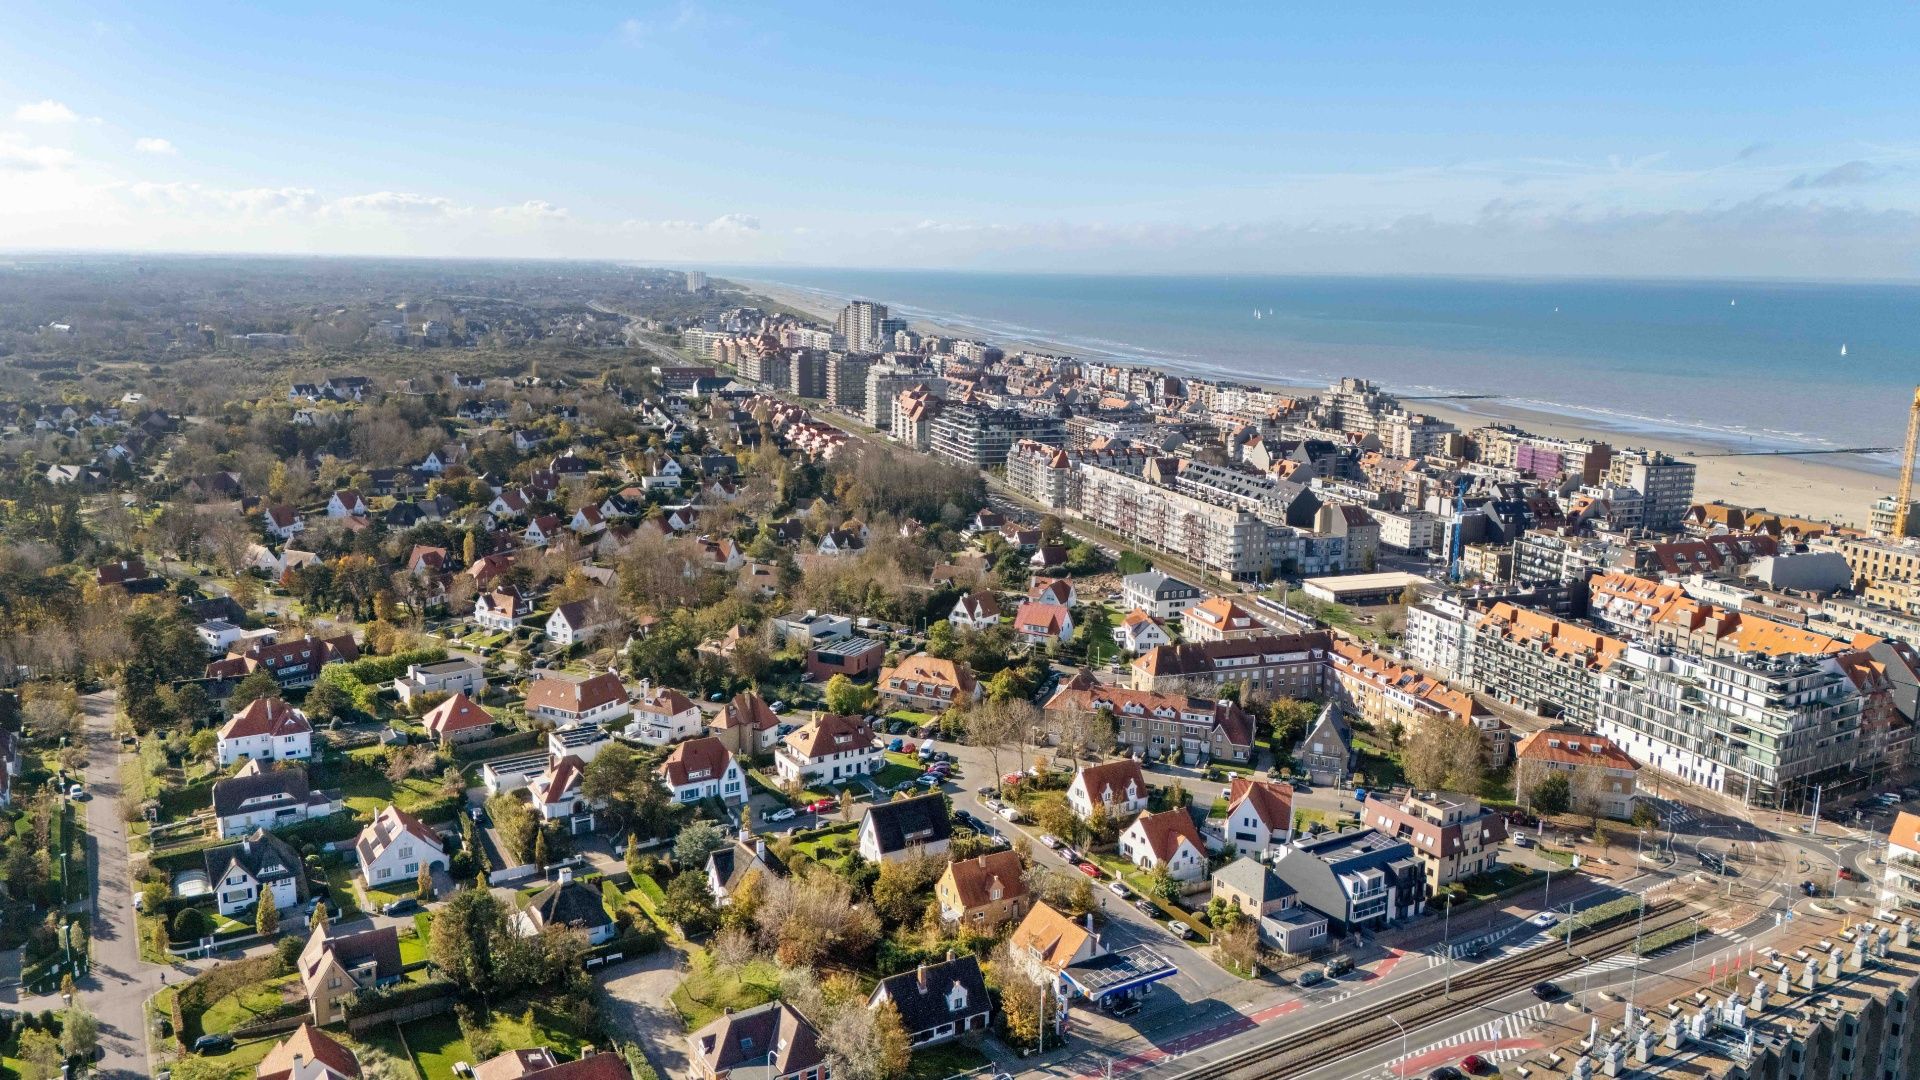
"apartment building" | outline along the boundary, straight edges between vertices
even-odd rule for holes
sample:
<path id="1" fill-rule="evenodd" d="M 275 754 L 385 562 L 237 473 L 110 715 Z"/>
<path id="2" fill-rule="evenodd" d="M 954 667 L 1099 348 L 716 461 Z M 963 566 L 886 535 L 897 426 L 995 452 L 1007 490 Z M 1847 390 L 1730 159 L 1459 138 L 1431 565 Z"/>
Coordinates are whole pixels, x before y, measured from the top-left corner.
<path id="1" fill-rule="evenodd" d="M 1161 485 L 1141 477 L 1098 466 L 1080 466 L 1080 515 L 1140 546 L 1172 555 L 1229 581 L 1258 580 L 1270 576 L 1276 568 L 1295 561 L 1300 547 L 1296 531 L 1244 508 Z"/>
<path id="2" fill-rule="evenodd" d="M 1345 639 L 1335 639 L 1329 650 L 1331 683 L 1329 687 L 1334 701 L 1380 730 L 1389 730 L 1395 726 L 1410 734 L 1428 721 L 1470 725 L 1480 734 L 1488 761 L 1495 769 L 1504 765 L 1511 755 L 1512 730 L 1505 722 L 1477 706 L 1470 693 Z"/>
<path id="3" fill-rule="evenodd" d="M 1881 882 L 1879 908 L 1880 918 L 1900 918 L 1920 920 L 1920 815 L 1902 811 L 1898 814 L 1889 830 L 1886 847 L 1882 860 L 1885 868 Z"/>
<path id="4" fill-rule="evenodd" d="M 1834 545 L 1846 561 L 1857 583 L 1866 584 L 1920 581 L 1920 540 L 1870 538 L 1843 538 Z"/>
<path id="5" fill-rule="evenodd" d="M 1390 800 L 1374 794 L 1367 799 L 1361 811 L 1362 822 L 1380 833 L 1407 842 L 1425 871 L 1429 892 L 1497 869 L 1500 844 L 1507 838 L 1507 821 L 1501 814 L 1484 808 L 1477 797 L 1441 791 L 1425 791 Z"/>
<path id="6" fill-rule="evenodd" d="M 1609 739 L 1575 727 L 1556 726 L 1529 733 L 1520 740 L 1515 752 L 1514 788 L 1525 806 L 1534 788 L 1554 772 L 1566 772 L 1577 809 L 1590 802 L 1605 818 L 1626 819 L 1631 816 L 1633 802 L 1637 795 L 1637 763 Z"/>
<path id="7" fill-rule="evenodd" d="M 1332 636 L 1327 630 L 1208 643 L 1159 646 L 1132 661 L 1130 682 L 1134 690 L 1166 692 L 1187 689 L 1200 694 L 1230 684 L 1248 683 L 1254 692 L 1272 696 L 1317 697 L 1324 693 Z"/>
<path id="8" fill-rule="evenodd" d="M 864 419 L 868 425 L 881 431 L 891 432 L 894 405 L 903 391 L 922 385 L 933 397 L 947 397 L 947 382 L 929 368 L 918 365 L 887 363 L 874 363 L 866 370 L 864 400 Z"/>
<path id="9" fill-rule="evenodd" d="M 1695 463 L 1680 461 L 1661 451 L 1635 448 L 1614 452 L 1608 464 L 1605 483 L 1631 488 L 1641 495 L 1644 527 L 1655 532 L 1673 532 L 1681 528 L 1693 503 L 1696 468 Z"/>
<path id="10" fill-rule="evenodd" d="M 845 351 L 833 351 L 827 354 L 825 373 L 827 401 L 838 409 L 857 414 L 865 412 L 867 399 L 867 377 L 878 358 L 870 354 Z"/>
<path id="11" fill-rule="evenodd" d="M 1014 445 L 1022 440 L 1031 440 L 1051 446 L 1064 446 L 1067 436 L 1062 418 L 1015 410 L 951 403 L 931 422 L 930 451 L 961 464 L 982 469 L 1003 465 Z"/>
<path id="12" fill-rule="evenodd" d="M 1176 755 L 1186 765 L 1203 765 L 1214 760 L 1243 763 L 1251 759 L 1256 721 L 1235 702 L 1180 693 L 1160 693 L 1094 684 L 1083 678 L 1056 692 L 1043 708 L 1051 720 L 1073 710 L 1104 710 L 1112 717 L 1115 741 L 1144 758 L 1171 759 Z"/>

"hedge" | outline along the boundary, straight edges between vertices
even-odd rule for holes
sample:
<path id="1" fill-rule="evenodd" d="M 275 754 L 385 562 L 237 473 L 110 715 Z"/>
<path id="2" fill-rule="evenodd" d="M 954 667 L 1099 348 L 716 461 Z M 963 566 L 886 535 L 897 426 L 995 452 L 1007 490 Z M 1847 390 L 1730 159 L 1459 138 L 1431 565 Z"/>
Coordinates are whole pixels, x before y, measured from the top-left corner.
<path id="1" fill-rule="evenodd" d="M 1636 895 L 1609 901 L 1581 911 L 1572 918 L 1559 923 L 1548 932 L 1550 937 L 1564 939 L 1574 929 L 1589 930 L 1627 915 L 1639 913 L 1644 900 Z"/>
<path id="2" fill-rule="evenodd" d="M 435 977 L 418 983 L 403 983 L 359 993 L 349 997 L 343 1010 L 347 1019 L 353 1019 L 404 1007 L 416 1002 L 458 995 L 463 988 L 451 979 Z"/>
<path id="3" fill-rule="evenodd" d="M 333 686 L 359 711 L 368 715 L 377 715 L 380 693 L 397 677 L 403 675 L 410 665 L 436 663 L 446 659 L 446 650 L 439 648 L 429 648 L 398 653 L 385 657 L 369 657 L 347 664 L 330 664 L 323 666 L 316 681 Z"/>

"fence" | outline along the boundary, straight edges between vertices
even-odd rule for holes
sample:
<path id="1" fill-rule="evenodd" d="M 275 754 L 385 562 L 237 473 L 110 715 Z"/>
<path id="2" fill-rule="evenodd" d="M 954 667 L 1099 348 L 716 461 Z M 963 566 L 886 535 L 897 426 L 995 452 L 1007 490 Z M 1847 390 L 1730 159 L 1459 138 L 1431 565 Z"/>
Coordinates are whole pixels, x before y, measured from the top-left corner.
<path id="1" fill-rule="evenodd" d="M 387 1023 L 402 1024 L 418 1019 L 442 1014 L 451 1010 L 454 1004 L 453 996 L 450 992 L 444 996 L 413 1001 L 367 1015 L 348 1018 L 346 1022 L 349 1033 L 358 1036 L 371 1029 Z"/>

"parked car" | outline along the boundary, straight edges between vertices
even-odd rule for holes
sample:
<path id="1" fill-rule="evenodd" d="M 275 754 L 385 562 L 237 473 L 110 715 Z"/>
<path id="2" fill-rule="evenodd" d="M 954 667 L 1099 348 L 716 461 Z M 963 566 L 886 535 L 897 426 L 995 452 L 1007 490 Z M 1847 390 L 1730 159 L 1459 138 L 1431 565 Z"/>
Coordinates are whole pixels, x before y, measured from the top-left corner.
<path id="1" fill-rule="evenodd" d="M 1512 841 L 1515 846 L 1521 848 L 1530 848 L 1534 846 L 1534 841 L 1532 837 L 1525 833 L 1515 833 L 1512 837 Z"/>
<path id="2" fill-rule="evenodd" d="M 393 916 L 412 914 L 421 910 L 421 905 L 417 899 L 410 897 L 404 897 L 389 902 L 383 906 L 381 910 L 384 915 Z"/>
<path id="3" fill-rule="evenodd" d="M 1463 1074 L 1457 1069 L 1451 1066 L 1440 1066 L 1430 1071 L 1427 1075 L 1427 1080 L 1463 1080 Z"/>
<path id="4" fill-rule="evenodd" d="M 1178 939 L 1185 940 L 1190 939 L 1193 935 L 1193 931 L 1186 922 L 1178 919 L 1169 919 L 1165 926 L 1168 932 Z"/>
<path id="5" fill-rule="evenodd" d="M 887 748 L 889 751 L 897 753 L 901 752 L 905 741 L 901 738 L 895 737 L 888 743 Z"/>
<path id="6" fill-rule="evenodd" d="M 87 790 L 81 785 L 76 783 L 69 786 L 67 790 L 67 795 L 70 800 L 83 800 L 87 798 Z"/>
<path id="7" fill-rule="evenodd" d="M 1063 846 L 1061 841 L 1051 833 L 1041 834 L 1040 840 L 1043 845 L 1051 850 L 1059 850 Z"/>
<path id="8" fill-rule="evenodd" d="M 1124 899 L 1130 895 L 1130 891 L 1127 885 L 1122 881 L 1117 879 L 1109 883 L 1108 887 L 1109 891 L 1120 898 Z"/>
<path id="9" fill-rule="evenodd" d="M 771 711 L 777 714 L 786 712 L 788 706 L 784 700 L 776 700 L 769 705 Z"/>
<path id="10" fill-rule="evenodd" d="M 193 1045 L 194 1052 L 198 1054 L 222 1053 L 232 1050 L 234 1046 L 234 1039 L 229 1034 L 205 1034 L 196 1039 Z"/>
<path id="11" fill-rule="evenodd" d="M 1804 895 L 1811 897 L 1816 896 L 1818 892 L 1817 886 L 1810 880 L 1803 880 L 1800 884 L 1800 888 Z"/>
<path id="12" fill-rule="evenodd" d="M 1528 921 L 1536 927 L 1549 928 L 1557 924 L 1557 915 L 1551 912 L 1543 911 L 1531 917 Z"/>
<path id="13" fill-rule="evenodd" d="M 790 820 L 797 816 L 797 811 L 791 807 L 782 807 L 764 814 L 764 820 L 771 822 L 780 822 Z"/>
<path id="14" fill-rule="evenodd" d="M 1469 1074 L 1479 1074 L 1491 1071 L 1491 1063 L 1477 1054 L 1464 1057 L 1460 1063 L 1460 1069 Z"/>
<path id="15" fill-rule="evenodd" d="M 1317 985 L 1326 978 L 1318 968 L 1310 968 L 1301 972 L 1295 979 L 1296 985 L 1304 987 Z"/>
<path id="16" fill-rule="evenodd" d="M 1017 806 L 1005 805 L 997 808 L 996 813 L 1007 821 L 1018 823 L 1025 820 L 1023 813 Z"/>
<path id="17" fill-rule="evenodd" d="M 818 814 L 832 809 L 838 805 L 834 799 L 828 798 L 822 798 L 807 804 L 805 808 L 810 812 Z"/>
<path id="18" fill-rule="evenodd" d="M 1563 996 L 1563 992 L 1555 983 L 1544 981 L 1533 985 L 1532 990 L 1533 995 L 1540 1000 L 1547 1001 L 1555 1000 Z"/>
<path id="19" fill-rule="evenodd" d="M 1841 866 L 1838 871 L 1838 875 L 1840 879 L 1849 881 L 1862 880 L 1861 875 L 1856 871 L 1849 867 Z"/>
<path id="20" fill-rule="evenodd" d="M 1099 881 L 1103 876 L 1103 871 L 1097 866 L 1090 862 L 1080 862 L 1077 867 L 1081 872 L 1094 879 Z"/>
<path id="21" fill-rule="evenodd" d="M 726 701 L 726 694 L 719 692 L 714 692 L 708 696 L 708 701 L 716 703 Z"/>
<path id="22" fill-rule="evenodd" d="M 1147 899 L 1143 898 L 1134 902 L 1134 908 L 1150 918 L 1158 918 L 1161 914 L 1160 910 Z"/>
<path id="23" fill-rule="evenodd" d="M 942 780 L 942 775 L 935 773 L 928 773 L 917 778 L 913 783 L 930 789 L 939 785 Z"/>
<path id="24" fill-rule="evenodd" d="M 1329 978 L 1337 978 L 1354 971 L 1354 963 L 1352 957 L 1347 954 L 1337 954 L 1329 959 L 1322 967 L 1323 974 Z"/>

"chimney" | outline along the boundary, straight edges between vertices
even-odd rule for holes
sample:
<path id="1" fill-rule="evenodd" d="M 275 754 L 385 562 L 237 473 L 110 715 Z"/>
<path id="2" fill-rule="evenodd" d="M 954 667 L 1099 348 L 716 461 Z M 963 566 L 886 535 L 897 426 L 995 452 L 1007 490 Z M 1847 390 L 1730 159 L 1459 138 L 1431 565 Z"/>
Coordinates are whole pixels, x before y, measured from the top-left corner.
<path id="1" fill-rule="evenodd" d="M 927 992 L 928 984 L 926 969 L 926 965 L 923 960 L 918 966 L 917 970 L 916 979 L 919 990 L 923 993 Z"/>
<path id="2" fill-rule="evenodd" d="M 767 857 L 767 848 L 765 840 L 757 836 L 754 840 L 755 855 L 758 859 L 764 862 Z"/>
<path id="3" fill-rule="evenodd" d="M 562 869 L 559 874 L 558 882 L 563 885 L 571 883 L 573 879 L 573 873 L 571 867 Z"/>
<path id="4" fill-rule="evenodd" d="M 946 952 L 945 958 L 948 963 L 954 961 L 955 953 L 950 947 Z"/>

